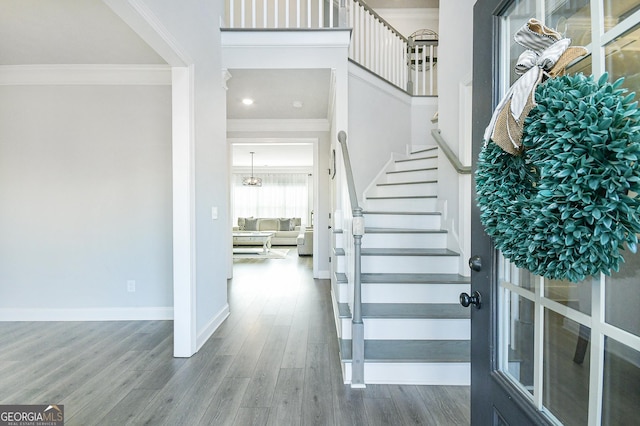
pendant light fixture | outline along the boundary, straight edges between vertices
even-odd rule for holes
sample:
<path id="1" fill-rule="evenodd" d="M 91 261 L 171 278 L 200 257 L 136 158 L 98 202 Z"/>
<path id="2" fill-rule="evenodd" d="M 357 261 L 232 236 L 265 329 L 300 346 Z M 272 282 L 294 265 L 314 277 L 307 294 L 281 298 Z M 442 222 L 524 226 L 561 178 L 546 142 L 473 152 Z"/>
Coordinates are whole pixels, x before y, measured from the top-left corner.
<path id="1" fill-rule="evenodd" d="M 251 156 L 251 177 L 247 177 L 243 178 L 243 182 L 242 182 L 244 186 L 248 186 L 261 187 L 262 185 L 262 179 L 257 177 L 254 177 L 253 170 L 253 159 L 255 152 L 250 152 Z"/>

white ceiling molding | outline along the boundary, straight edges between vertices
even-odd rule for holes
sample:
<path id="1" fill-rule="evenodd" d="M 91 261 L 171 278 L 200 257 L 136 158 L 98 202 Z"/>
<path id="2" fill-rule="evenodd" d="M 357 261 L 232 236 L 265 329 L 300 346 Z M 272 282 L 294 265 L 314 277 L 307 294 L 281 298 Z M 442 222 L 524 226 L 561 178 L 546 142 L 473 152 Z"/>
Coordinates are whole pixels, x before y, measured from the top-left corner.
<path id="1" fill-rule="evenodd" d="M 77 65 L 12 65 L 0 66 L 0 85 L 171 85 L 171 68 L 167 65 Z"/>
<path id="2" fill-rule="evenodd" d="M 330 122 L 326 119 L 227 119 L 227 132 L 280 132 L 321 132 L 330 131 Z"/>
<path id="3" fill-rule="evenodd" d="M 186 51 L 178 42 L 144 2 L 139 0 L 102 0 L 126 23 L 154 50 L 169 64 L 173 66 L 180 67 L 193 64 L 193 61 Z"/>

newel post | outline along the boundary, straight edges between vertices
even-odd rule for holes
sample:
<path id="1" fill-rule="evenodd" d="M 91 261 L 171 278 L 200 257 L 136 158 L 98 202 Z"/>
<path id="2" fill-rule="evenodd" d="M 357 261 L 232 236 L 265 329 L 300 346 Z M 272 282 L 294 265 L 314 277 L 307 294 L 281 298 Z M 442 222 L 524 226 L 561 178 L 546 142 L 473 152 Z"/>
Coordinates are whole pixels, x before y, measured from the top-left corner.
<path id="1" fill-rule="evenodd" d="M 364 220 L 362 208 L 358 207 L 353 209 L 352 231 L 354 242 L 354 296 L 352 326 L 352 369 L 351 388 L 362 388 L 366 387 L 364 380 L 364 326 L 362 318 L 361 283 L 361 253 L 362 237 L 364 234 Z"/>

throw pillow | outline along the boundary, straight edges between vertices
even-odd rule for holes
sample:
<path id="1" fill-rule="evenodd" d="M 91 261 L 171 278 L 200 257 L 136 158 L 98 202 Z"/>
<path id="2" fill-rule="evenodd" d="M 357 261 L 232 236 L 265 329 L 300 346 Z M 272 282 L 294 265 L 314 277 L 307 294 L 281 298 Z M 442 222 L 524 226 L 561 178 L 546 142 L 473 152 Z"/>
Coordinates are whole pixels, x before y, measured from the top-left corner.
<path id="1" fill-rule="evenodd" d="M 283 218 L 279 219 L 279 223 L 278 230 L 281 231 L 290 231 L 291 229 L 292 224 L 291 223 L 291 219 L 281 219 Z"/>
<path id="2" fill-rule="evenodd" d="M 258 229 L 258 219 L 250 218 L 245 218 L 244 223 L 244 230 L 247 231 L 257 231 Z"/>

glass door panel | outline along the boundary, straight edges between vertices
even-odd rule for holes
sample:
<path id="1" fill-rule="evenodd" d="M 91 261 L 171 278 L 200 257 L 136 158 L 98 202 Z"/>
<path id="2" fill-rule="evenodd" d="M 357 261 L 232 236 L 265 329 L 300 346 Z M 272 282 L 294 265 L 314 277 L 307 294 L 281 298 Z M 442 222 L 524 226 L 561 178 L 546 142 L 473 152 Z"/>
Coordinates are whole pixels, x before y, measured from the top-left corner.
<path id="1" fill-rule="evenodd" d="M 545 308 L 544 323 L 544 379 L 543 404 L 563 425 L 586 425 L 588 420 L 589 403 L 590 356 L 585 343 L 589 338 L 590 330 L 586 326 L 582 326 L 560 314 Z"/>
<path id="2" fill-rule="evenodd" d="M 606 337 L 605 342 L 602 420 L 602 425 L 619 425 L 636 424 L 638 420 L 637 413 L 638 402 L 640 401 L 640 376 L 639 372 L 640 360 L 640 353 L 625 345 L 611 338 Z"/>

